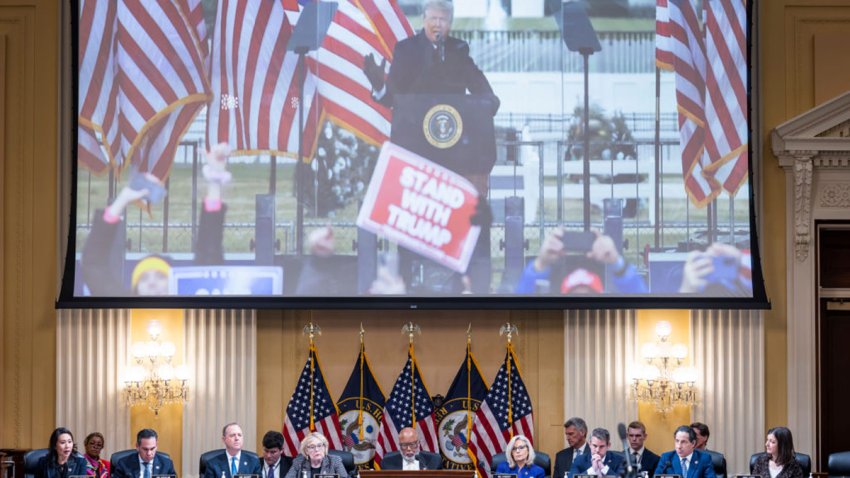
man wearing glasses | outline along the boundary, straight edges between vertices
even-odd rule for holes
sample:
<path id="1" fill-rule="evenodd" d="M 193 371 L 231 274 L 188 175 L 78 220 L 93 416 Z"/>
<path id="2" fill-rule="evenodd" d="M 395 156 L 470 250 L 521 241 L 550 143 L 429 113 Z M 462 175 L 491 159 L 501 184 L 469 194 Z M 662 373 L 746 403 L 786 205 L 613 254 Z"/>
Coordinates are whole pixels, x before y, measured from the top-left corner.
<path id="1" fill-rule="evenodd" d="M 398 436 L 399 440 L 400 452 L 392 452 L 387 454 L 381 462 L 381 468 L 385 470 L 434 470 L 442 468 L 442 460 L 439 454 L 429 452 L 420 450 L 420 444 L 418 430 L 408 427 L 401 430 Z"/>

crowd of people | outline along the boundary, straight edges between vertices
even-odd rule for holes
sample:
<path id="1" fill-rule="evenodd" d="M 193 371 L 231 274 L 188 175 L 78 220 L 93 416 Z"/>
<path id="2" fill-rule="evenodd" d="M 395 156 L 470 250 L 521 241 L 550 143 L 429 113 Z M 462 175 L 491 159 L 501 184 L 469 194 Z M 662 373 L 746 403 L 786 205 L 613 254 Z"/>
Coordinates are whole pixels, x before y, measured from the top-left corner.
<path id="1" fill-rule="evenodd" d="M 635 470 L 635 476 L 676 475 L 687 478 L 715 478 L 714 456 L 720 454 L 707 448 L 710 432 L 708 426 L 698 422 L 677 427 L 673 435 L 673 449 L 659 455 L 646 448 L 644 443 L 648 435 L 644 424 L 639 421 L 630 422 L 627 428 L 628 449 L 621 452 L 612 450 L 610 432 L 604 428 L 595 428 L 588 433 L 588 426 L 582 418 L 574 417 L 564 422 L 564 434 L 568 446 L 555 455 L 553 477 L 568 478 L 584 475 L 609 476 L 624 476 L 628 468 Z M 340 456 L 331 453 L 328 439 L 319 432 L 310 433 L 301 440 L 297 457 L 283 455 L 284 437 L 279 431 L 268 431 L 262 438 L 262 456 L 243 449 L 244 439 L 239 423 L 229 423 L 222 428 L 223 449 L 207 457 L 201 468 L 202 478 L 233 478 L 239 475 L 252 475 L 257 478 L 301 478 L 319 475 L 334 475 L 340 478 L 348 478 L 349 474 Z M 173 461 L 166 455 L 158 451 L 156 430 L 142 429 L 136 435 L 136 453 L 127 454 L 111 463 L 100 456 L 104 445 L 103 435 L 96 432 L 86 436 L 84 454 L 77 453 L 73 435 L 67 428 L 59 427 L 54 430 L 49 439 L 48 453 L 38 461 L 35 478 L 66 478 L 86 475 L 98 478 L 135 478 L 176 477 Z M 750 474 L 763 478 L 803 478 L 803 471 L 796 459 L 791 431 L 785 427 L 774 427 L 767 432 L 764 454 L 757 455 Z M 417 429 L 407 427 L 398 433 L 399 449 L 386 454 L 380 462 L 380 468 L 386 470 L 434 470 L 443 468 L 440 454 L 422 450 L 422 441 Z M 536 454 L 530 438 L 515 434 L 504 449 L 504 460 L 495 467 L 495 474 L 514 475 L 518 478 L 544 478 L 549 472 L 536 463 Z"/>

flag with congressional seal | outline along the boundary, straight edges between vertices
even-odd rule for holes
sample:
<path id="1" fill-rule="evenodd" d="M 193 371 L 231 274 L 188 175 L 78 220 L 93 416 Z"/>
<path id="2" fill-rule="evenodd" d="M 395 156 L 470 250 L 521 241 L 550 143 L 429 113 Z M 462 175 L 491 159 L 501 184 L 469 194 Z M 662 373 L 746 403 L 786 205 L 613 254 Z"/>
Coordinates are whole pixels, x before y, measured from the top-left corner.
<path id="1" fill-rule="evenodd" d="M 385 454 L 400 449 L 398 434 L 403 428 L 414 427 L 418 430 L 421 447 L 424 451 L 438 452 L 437 432 L 433 414 L 434 410 L 433 402 L 421 375 L 418 365 L 415 359 L 413 344 L 410 344 L 407 362 L 395 383 L 386 404 L 382 417 L 374 460 L 378 468 Z"/>
<path id="2" fill-rule="evenodd" d="M 322 433 L 328 440 L 330 449 L 342 450 L 342 443 L 337 408 L 331 397 L 321 369 L 315 345 L 311 344 L 307 361 L 301 373 L 294 392 L 287 406 L 283 429 L 284 441 L 283 451 L 286 456 L 293 457 L 300 453 L 299 446 L 302 439 L 308 434 L 315 431 Z"/>
<path id="3" fill-rule="evenodd" d="M 440 452 L 443 458 L 443 469 L 471 470 L 475 468 L 469 450 L 469 439 L 475 414 L 487 394 L 487 386 L 479 367 L 471 351 L 471 344 L 467 343 L 466 354 L 441 406 L 435 412 L 439 441 Z"/>
<path id="4" fill-rule="evenodd" d="M 372 464 L 374 459 L 378 434 L 385 404 L 384 394 L 377 380 L 373 374 L 365 350 L 365 345 L 361 343 L 358 358 L 350 377 L 337 403 L 342 441 L 344 450 L 351 452 L 358 468 L 367 469 L 373 468 Z"/>
<path id="5" fill-rule="evenodd" d="M 521 377 L 512 345 L 508 342 L 505 360 L 499 370 L 494 381 L 481 405 L 476 413 L 469 447 L 475 461 L 480 477 L 491 477 L 490 464 L 493 456 L 504 451 L 509 440 L 515 435 L 523 435 L 533 442 L 533 414 L 531 400 Z"/>

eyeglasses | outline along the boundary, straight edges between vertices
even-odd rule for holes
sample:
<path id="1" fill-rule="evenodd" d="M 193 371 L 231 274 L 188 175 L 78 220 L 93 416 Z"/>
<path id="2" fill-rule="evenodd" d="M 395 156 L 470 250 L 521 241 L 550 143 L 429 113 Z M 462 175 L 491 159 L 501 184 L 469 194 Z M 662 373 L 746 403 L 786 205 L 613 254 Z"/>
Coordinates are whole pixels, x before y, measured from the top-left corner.
<path id="1" fill-rule="evenodd" d="M 314 445 L 309 445 L 304 448 L 308 451 L 315 451 L 324 449 L 324 444 L 312 444 Z"/>
<path id="2" fill-rule="evenodd" d="M 513 448 L 513 450 L 525 450 L 529 448 L 525 445 L 515 445 Z"/>
<path id="3" fill-rule="evenodd" d="M 404 448 L 413 449 L 418 447 L 419 446 L 419 442 L 418 441 L 416 442 L 400 443 L 400 448 Z"/>

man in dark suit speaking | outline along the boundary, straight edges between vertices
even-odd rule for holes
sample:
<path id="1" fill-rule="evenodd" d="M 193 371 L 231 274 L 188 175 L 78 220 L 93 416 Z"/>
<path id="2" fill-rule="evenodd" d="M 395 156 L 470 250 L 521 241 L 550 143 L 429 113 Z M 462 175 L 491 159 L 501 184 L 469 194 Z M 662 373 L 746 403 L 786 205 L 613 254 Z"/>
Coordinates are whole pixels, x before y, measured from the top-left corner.
<path id="1" fill-rule="evenodd" d="M 204 475 L 205 478 L 232 478 L 236 475 L 260 475 L 262 470 L 259 459 L 256 454 L 243 450 L 243 433 L 241 427 L 236 423 L 230 423 L 224 426 L 222 433 L 222 438 L 225 448 L 222 452 L 209 459 Z"/>
<path id="2" fill-rule="evenodd" d="M 157 453 L 157 445 L 158 435 L 154 429 L 142 429 L 137 434 L 136 448 L 138 453 L 127 456 L 114 463 L 110 473 L 116 478 L 149 478 L 164 475 L 176 475 L 172 460 L 162 455 Z"/>
<path id="3" fill-rule="evenodd" d="M 401 451 L 388 453 L 381 461 L 381 469 L 388 470 L 434 470 L 442 468 L 442 461 L 439 454 L 422 451 L 420 451 L 420 444 L 418 432 L 413 428 L 408 427 L 402 429 L 399 433 L 398 438 Z"/>
<path id="4" fill-rule="evenodd" d="M 373 98 L 392 108 L 394 96 L 401 94 L 454 94 L 463 95 L 467 93 L 491 96 L 493 103 L 491 113 L 495 114 L 499 104 L 487 79 L 469 55 L 469 46 L 465 41 L 449 36 L 453 15 L 453 3 L 445 0 L 427 0 L 424 5 L 423 22 L 423 29 L 418 33 L 397 43 L 394 49 L 392 65 L 385 80 L 386 58 L 378 65 L 372 54 L 366 55 L 363 69 L 373 88 Z"/>
<path id="5" fill-rule="evenodd" d="M 654 474 L 677 474 L 685 478 L 716 478 L 710 455 L 695 448 L 697 441 L 695 431 L 688 426 L 684 425 L 677 428 L 674 434 L 675 450 L 663 453 L 660 458 L 659 464 Z"/>
<path id="6" fill-rule="evenodd" d="M 435 268 L 418 265 L 409 254 L 401 254 L 400 263 L 402 275 L 409 289 L 417 290 L 417 283 L 411 283 L 414 277 L 423 277 L 425 293 L 458 293 L 462 291 L 488 294 L 491 273 L 489 260 L 490 254 L 489 228 L 492 217 L 484 199 L 487 194 L 489 174 L 495 162 L 495 141 L 491 124 L 488 134 L 474 134 L 483 122 L 481 118 L 460 128 L 455 125 L 445 128 L 447 137 L 454 138 L 439 146 L 443 129 L 431 130 L 432 122 L 428 122 L 428 141 L 422 135 L 425 112 L 410 131 L 398 127 L 399 113 L 407 104 L 407 112 L 411 111 L 410 101 L 421 106 L 419 96 L 442 95 L 473 96 L 476 111 L 492 116 L 498 111 L 499 103 L 488 80 L 469 55 L 469 45 L 463 40 L 449 36 L 453 17 L 453 3 L 446 0 L 425 0 L 423 12 L 423 29 L 415 35 L 398 42 L 395 46 L 391 66 L 386 74 L 387 58 L 382 59 L 379 65 L 372 53 L 365 56 L 363 70 L 372 87 L 372 95 L 375 100 L 394 109 L 392 141 L 401 146 L 448 168 L 469 180 L 476 188 L 480 196 L 479 208 L 471 223 L 483 227 L 468 272 L 469 285 L 465 287 L 461 278 Z M 457 155 L 457 145 L 475 144 L 476 148 Z M 435 120 L 436 125 L 449 124 Z M 458 140 L 459 135 L 466 139 Z"/>

